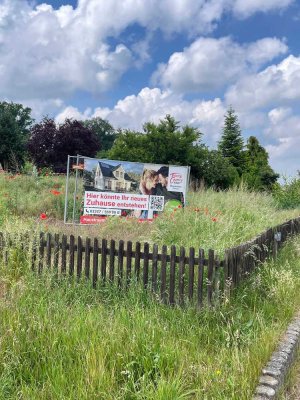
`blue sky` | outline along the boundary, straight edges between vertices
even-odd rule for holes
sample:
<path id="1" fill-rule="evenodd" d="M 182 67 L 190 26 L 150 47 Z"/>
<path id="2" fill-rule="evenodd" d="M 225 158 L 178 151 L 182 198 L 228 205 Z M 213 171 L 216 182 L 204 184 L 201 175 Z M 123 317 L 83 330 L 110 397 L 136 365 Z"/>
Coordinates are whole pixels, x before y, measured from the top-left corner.
<path id="1" fill-rule="evenodd" d="M 157 122 L 167 114 L 171 114 L 180 122 L 198 127 L 203 133 L 203 141 L 213 148 L 219 140 L 226 111 L 231 104 L 238 115 L 244 138 L 255 135 L 268 150 L 272 167 L 283 175 L 295 176 L 300 166 L 299 158 L 300 137 L 300 2 L 293 0 L 106 0 L 54 1 L 0 0 L 0 99 L 20 102 L 31 107 L 34 117 L 38 120 L 47 114 L 60 122 L 67 117 L 85 119 L 99 116 L 108 120 L 116 127 L 141 130 L 144 122 L 151 121 Z"/>

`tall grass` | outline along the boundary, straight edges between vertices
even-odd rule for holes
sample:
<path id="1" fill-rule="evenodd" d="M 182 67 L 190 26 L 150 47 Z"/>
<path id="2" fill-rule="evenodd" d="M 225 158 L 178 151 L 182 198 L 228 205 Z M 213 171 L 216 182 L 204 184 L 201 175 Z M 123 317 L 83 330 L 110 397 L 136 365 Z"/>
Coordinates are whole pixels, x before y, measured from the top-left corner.
<path id="1" fill-rule="evenodd" d="M 0 314 L 1 321 L 0 330 L 0 399 L 44 400 L 53 399 L 149 399 L 153 400 L 196 399 L 250 399 L 260 370 L 274 348 L 279 336 L 300 304 L 300 239 L 295 239 L 284 247 L 277 261 L 266 264 L 237 291 L 231 301 L 215 309 L 208 309 L 198 312 L 192 308 L 170 308 L 161 304 L 141 290 L 138 286 L 121 293 L 112 288 L 94 290 L 85 282 L 59 281 L 49 274 L 39 277 L 31 275 L 25 253 L 19 247 L 13 247 L 9 256 L 9 265 L 1 265 L 0 274 L 1 289 Z"/>
<path id="2" fill-rule="evenodd" d="M 17 232 L 27 230 L 33 232 L 42 230 L 57 233 L 77 234 L 83 236 L 95 236 L 109 239 L 138 241 L 169 245 L 201 247 L 205 249 L 212 248 L 222 253 L 225 248 L 231 247 L 252 238 L 267 228 L 283 222 L 283 221 L 300 215 L 300 209 L 279 210 L 277 204 L 271 195 L 267 194 L 250 192 L 242 188 L 233 189 L 226 192 L 215 192 L 211 190 L 206 190 L 195 193 L 188 193 L 187 206 L 183 209 L 178 208 L 169 213 L 165 212 L 151 223 L 141 223 L 134 219 L 127 219 L 116 217 L 110 217 L 103 223 L 97 226 L 67 226 L 63 224 L 64 194 L 64 177 L 41 176 L 37 178 L 29 176 L 17 176 L 11 180 L 7 175 L 1 174 L 0 179 L 0 229 Z M 74 182 L 71 178 L 71 185 L 68 202 L 72 203 L 72 193 Z M 40 218 L 41 213 L 46 213 L 47 219 L 43 221 Z M 80 193 L 76 201 L 77 207 L 80 206 Z M 59 192 L 59 196 L 53 194 L 53 189 Z"/>

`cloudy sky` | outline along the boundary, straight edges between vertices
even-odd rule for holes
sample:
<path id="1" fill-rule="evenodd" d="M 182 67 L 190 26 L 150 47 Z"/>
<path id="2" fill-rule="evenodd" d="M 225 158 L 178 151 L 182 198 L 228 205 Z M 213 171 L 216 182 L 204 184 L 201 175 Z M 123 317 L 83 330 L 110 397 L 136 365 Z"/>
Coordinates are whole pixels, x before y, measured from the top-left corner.
<path id="1" fill-rule="evenodd" d="M 214 148 L 221 134 L 225 112 L 231 104 L 237 113 L 245 140 L 251 135 L 256 135 L 269 152 L 271 165 L 276 171 L 289 176 L 295 176 L 300 164 L 300 1 L 291 0 L 63 0 L 0 0 L 0 100 L 19 102 L 32 108 L 34 117 L 38 120 L 46 114 L 61 122 L 67 117 L 84 119 L 99 116 L 109 120 L 115 127 L 141 129 L 144 121 L 158 121 L 167 114 L 173 115 L 177 120 L 200 128 L 204 135 L 204 142 Z"/>

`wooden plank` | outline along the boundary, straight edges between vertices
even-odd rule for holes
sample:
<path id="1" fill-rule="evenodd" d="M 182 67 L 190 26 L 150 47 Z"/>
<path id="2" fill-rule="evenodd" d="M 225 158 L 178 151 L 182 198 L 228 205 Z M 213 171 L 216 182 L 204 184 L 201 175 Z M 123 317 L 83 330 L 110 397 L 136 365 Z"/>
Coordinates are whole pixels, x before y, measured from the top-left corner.
<path id="1" fill-rule="evenodd" d="M 85 275 L 86 279 L 89 279 L 90 277 L 90 263 L 91 245 L 91 239 L 88 237 L 87 236 L 85 243 Z"/>
<path id="2" fill-rule="evenodd" d="M 167 246 L 163 244 L 162 248 L 161 267 L 161 286 L 160 291 L 161 301 L 165 304 L 167 301 L 166 280 L 166 276 L 167 262 Z"/>
<path id="3" fill-rule="evenodd" d="M 82 270 L 83 256 L 83 248 L 82 239 L 79 235 L 77 238 L 77 279 L 80 279 L 82 274 Z"/>
<path id="4" fill-rule="evenodd" d="M 69 253 L 69 275 L 72 276 L 74 275 L 75 256 L 75 237 L 72 235 L 70 235 Z"/>
<path id="5" fill-rule="evenodd" d="M 179 279 L 178 283 L 179 287 L 179 304 L 182 306 L 184 303 L 184 288 L 185 268 L 185 248 L 181 246 L 180 248 L 179 265 Z"/>
<path id="6" fill-rule="evenodd" d="M 212 305 L 213 286 L 214 270 L 214 250 L 210 249 L 208 251 L 208 260 L 207 283 L 207 295 L 208 305 Z"/>
<path id="7" fill-rule="evenodd" d="M 98 251 L 99 253 L 98 244 L 98 239 L 96 238 L 94 238 L 93 251 L 93 266 L 92 281 L 93 287 L 96 288 L 98 276 Z"/>
<path id="8" fill-rule="evenodd" d="M 56 274 L 58 274 L 59 256 L 59 234 L 55 234 L 54 237 L 54 270 Z"/>
<path id="9" fill-rule="evenodd" d="M 36 267 L 37 250 L 37 239 L 35 235 L 34 238 L 32 242 L 32 246 L 31 259 L 31 267 L 32 271 L 35 271 Z"/>
<path id="10" fill-rule="evenodd" d="M 112 239 L 110 242 L 109 257 L 109 278 L 110 282 L 114 282 L 115 268 L 115 240 Z"/>
<path id="11" fill-rule="evenodd" d="M 51 233 L 47 233 L 46 238 L 46 266 L 49 270 L 51 267 L 51 260 L 52 256 L 51 251 L 51 242 L 52 238 Z"/>
<path id="12" fill-rule="evenodd" d="M 197 290 L 197 297 L 198 307 L 201 308 L 203 304 L 203 292 L 204 272 L 204 258 L 205 256 L 204 251 L 203 249 L 199 249 L 198 266 L 198 271 Z"/>
<path id="13" fill-rule="evenodd" d="M 189 253 L 189 280 L 188 297 L 191 302 L 193 300 L 194 286 L 194 273 L 195 255 L 195 250 L 194 248 L 190 248 Z"/>
<path id="14" fill-rule="evenodd" d="M 170 270 L 170 280 L 169 299 L 169 303 L 172 305 L 176 304 L 175 303 L 175 279 L 176 259 L 176 248 L 173 244 L 171 247 Z"/>
<path id="15" fill-rule="evenodd" d="M 122 240 L 119 241 L 118 252 L 118 286 L 120 287 L 122 286 L 123 276 L 123 266 L 124 248 L 124 241 Z"/>
<path id="16" fill-rule="evenodd" d="M 140 242 L 136 242 L 135 249 L 135 264 L 134 269 L 135 275 L 137 280 L 139 280 L 140 276 L 140 269 L 141 251 L 141 246 Z"/>
<path id="17" fill-rule="evenodd" d="M 39 245 L 39 255 L 38 272 L 39 274 L 42 273 L 43 268 L 44 256 L 44 233 L 42 232 L 40 232 Z"/>
<path id="18" fill-rule="evenodd" d="M 106 280 L 106 276 L 107 258 L 107 241 L 106 239 L 102 239 L 101 244 L 101 278 L 104 283 Z"/>
<path id="19" fill-rule="evenodd" d="M 149 266 L 149 243 L 145 243 L 144 246 L 144 254 L 143 271 L 143 282 L 144 288 L 147 288 L 148 284 Z"/>
<path id="20" fill-rule="evenodd" d="M 64 233 L 62 236 L 61 250 L 62 248 L 61 261 L 61 272 L 64 276 L 66 273 L 66 268 L 67 250 L 67 237 Z"/>
<path id="21" fill-rule="evenodd" d="M 152 289 L 155 293 L 157 291 L 158 281 L 157 283 L 158 273 L 158 245 L 154 244 L 153 246 L 153 250 L 152 267 Z"/>
<path id="22" fill-rule="evenodd" d="M 127 242 L 126 261 L 126 284 L 127 286 L 130 284 L 131 278 L 132 260 L 132 242 L 130 241 Z"/>

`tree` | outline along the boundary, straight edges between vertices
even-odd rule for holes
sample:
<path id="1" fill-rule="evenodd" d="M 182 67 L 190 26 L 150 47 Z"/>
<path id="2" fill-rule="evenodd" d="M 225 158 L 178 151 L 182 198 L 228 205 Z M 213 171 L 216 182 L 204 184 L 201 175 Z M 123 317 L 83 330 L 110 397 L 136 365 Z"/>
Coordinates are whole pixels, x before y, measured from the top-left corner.
<path id="1" fill-rule="evenodd" d="M 17 170 L 24 162 L 26 154 L 26 143 L 29 136 L 29 130 L 33 120 L 31 117 L 31 109 L 16 103 L 0 102 L 0 162 L 5 169 Z"/>
<path id="2" fill-rule="evenodd" d="M 256 190 L 271 190 L 273 186 L 276 182 L 279 177 L 279 175 L 273 171 L 269 164 L 269 156 L 266 150 L 260 144 L 258 140 L 255 136 L 250 136 L 247 142 L 245 154 L 245 171 L 243 175 L 243 178 L 250 188 Z"/>
<path id="3" fill-rule="evenodd" d="M 34 125 L 31 130 L 31 135 L 28 144 L 28 151 L 37 167 L 49 167 L 55 171 L 62 172 L 66 170 L 66 166 L 68 155 L 75 155 L 79 154 L 83 156 L 94 157 L 100 148 L 100 144 L 98 139 L 94 132 L 84 126 L 81 122 L 74 120 L 66 119 L 64 123 L 57 126 L 53 119 L 46 117 L 39 123 Z"/>
<path id="4" fill-rule="evenodd" d="M 222 190 L 227 189 L 234 184 L 239 180 L 239 175 L 237 169 L 230 163 L 228 159 L 223 157 L 219 150 L 208 150 L 206 156 L 206 161 L 203 167 L 203 176 L 206 186 L 213 187 L 218 190 Z"/>
<path id="5" fill-rule="evenodd" d="M 94 132 L 98 138 L 101 145 L 101 151 L 97 156 L 101 157 L 106 155 L 106 152 L 111 149 L 115 140 L 118 136 L 118 133 L 108 121 L 98 117 L 83 121 L 83 125 Z"/>
<path id="6" fill-rule="evenodd" d="M 173 117 L 168 115 L 157 124 L 153 123 L 146 123 L 143 128 L 145 132 L 124 131 L 118 136 L 108 154 L 111 159 L 130 161 L 135 161 L 162 164 L 172 164 L 191 165 L 193 174 L 199 173 L 199 163 L 201 164 L 203 150 L 205 146 L 201 142 L 201 134 L 196 128 L 188 126 L 180 127 Z"/>
<path id="7" fill-rule="evenodd" d="M 239 124 L 238 119 L 232 107 L 230 107 L 225 115 L 225 119 L 222 136 L 220 142 L 219 140 L 218 148 L 222 155 L 237 169 L 239 176 L 241 176 L 243 172 L 244 168 L 244 154 L 243 147 L 244 149 L 244 144 Z"/>

